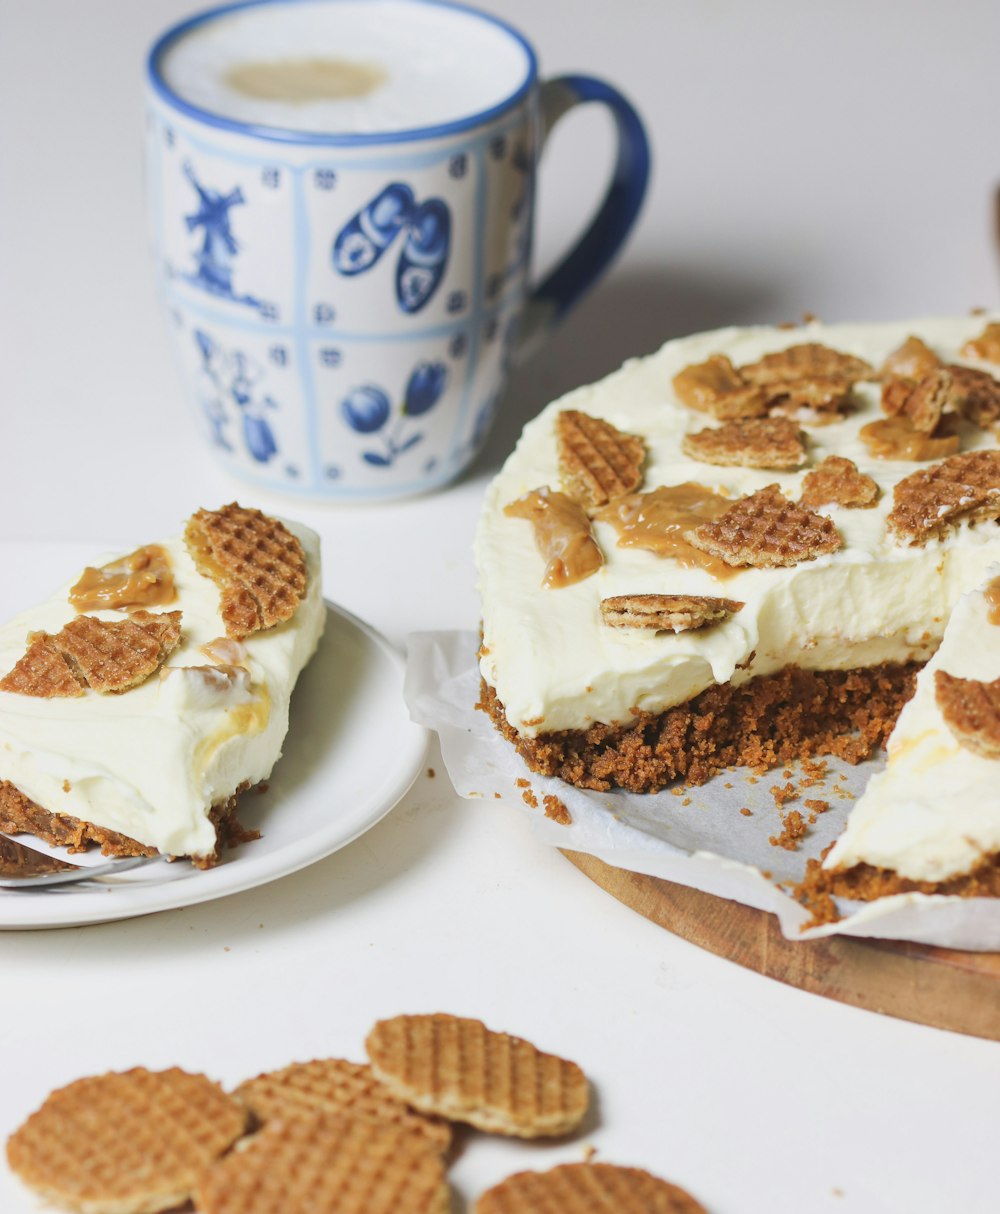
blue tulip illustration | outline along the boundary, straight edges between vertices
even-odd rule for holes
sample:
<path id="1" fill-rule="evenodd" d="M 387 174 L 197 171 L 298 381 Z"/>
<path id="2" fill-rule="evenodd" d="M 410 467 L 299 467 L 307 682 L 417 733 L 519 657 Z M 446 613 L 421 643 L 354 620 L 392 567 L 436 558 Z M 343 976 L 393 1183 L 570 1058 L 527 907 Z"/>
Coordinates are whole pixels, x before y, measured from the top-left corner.
<path id="1" fill-rule="evenodd" d="M 340 402 L 341 413 L 348 426 L 359 434 L 373 434 L 381 432 L 380 437 L 385 446 L 385 451 L 366 449 L 361 452 L 361 458 L 374 467 L 390 467 L 396 459 L 422 441 L 422 432 L 404 433 L 411 420 L 426 414 L 436 405 L 445 390 L 448 374 L 447 367 L 442 363 L 419 362 L 412 371 L 405 386 L 403 401 L 393 424 L 389 425 L 393 410 L 389 395 L 380 387 L 369 383 L 355 388 Z"/>
<path id="2" fill-rule="evenodd" d="M 365 385 L 353 390 L 341 403 L 342 412 L 349 426 L 358 433 L 372 433 L 382 428 L 389 419 L 391 412 L 391 404 L 389 398 L 383 390 L 373 385 Z"/>
<path id="3" fill-rule="evenodd" d="M 443 392 L 447 378 L 447 367 L 442 363 L 421 362 L 416 366 L 407 383 L 404 396 L 403 412 L 406 416 L 415 417 L 421 416 L 430 410 L 436 404 Z"/>

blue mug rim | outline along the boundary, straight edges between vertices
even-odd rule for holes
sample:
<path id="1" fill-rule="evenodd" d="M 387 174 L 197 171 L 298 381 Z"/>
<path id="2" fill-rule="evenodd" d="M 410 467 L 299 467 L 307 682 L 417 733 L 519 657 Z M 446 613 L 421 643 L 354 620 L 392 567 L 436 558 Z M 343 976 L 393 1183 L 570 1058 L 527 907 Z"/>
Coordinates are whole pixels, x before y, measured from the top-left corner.
<path id="1" fill-rule="evenodd" d="M 529 42 L 515 27 L 489 13 L 456 0 L 405 0 L 409 3 L 461 12 L 496 26 L 519 44 L 527 58 L 527 75 L 517 89 L 495 105 L 462 118 L 442 123 L 396 131 L 363 133 L 307 131 L 231 119 L 188 102 L 167 85 L 161 71 L 161 62 L 167 51 L 178 41 L 197 28 L 237 11 L 261 7 L 276 7 L 296 3 L 313 3 L 317 0 L 235 0 L 197 13 L 167 29 L 152 46 L 147 57 L 147 78 L 152 89 L 167 105 L 199 123 L 260 139 L 290 144 L 350 147 L 405 143 L 457 134 L 490 122 L 521 102 L 536 84 L 538 77 L 538 57 Z M 319 0 L 334 5 L 342 0 Z"/>

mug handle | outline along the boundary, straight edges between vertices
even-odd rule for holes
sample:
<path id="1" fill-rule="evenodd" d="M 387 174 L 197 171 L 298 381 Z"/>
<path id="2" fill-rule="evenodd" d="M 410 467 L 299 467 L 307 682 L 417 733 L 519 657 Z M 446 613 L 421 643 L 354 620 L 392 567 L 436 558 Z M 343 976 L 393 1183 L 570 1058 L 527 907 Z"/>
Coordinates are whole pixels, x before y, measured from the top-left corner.
<path id="1" fill-rule="evenodd" d="M 571 74 L 550 79 L 541 85 L 539 101 L 542 132 L 539 154 L 556 123 L 575 105 L 596 102 L 608 106 L 614 119 L 617 137 L 617 157 L 608 188 L 595 217 L 577 242 L 529 296 L 522 314 L 514 357 L 519 362 L 530 355 L 565 315 L 591 287 L 615 257 L 639 214 L 648 183 L 650 168 L 650 146 L 640 118 L 628 100 L 610 84 L 589 75 Z"/>

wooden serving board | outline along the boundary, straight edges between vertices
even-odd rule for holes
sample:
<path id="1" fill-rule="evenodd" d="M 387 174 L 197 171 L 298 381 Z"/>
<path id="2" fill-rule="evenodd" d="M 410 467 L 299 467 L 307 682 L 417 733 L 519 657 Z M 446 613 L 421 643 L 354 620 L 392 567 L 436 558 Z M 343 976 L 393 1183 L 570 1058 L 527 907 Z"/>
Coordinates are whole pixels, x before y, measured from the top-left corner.
<path id="1" fill-rule="evenodd" d="M 785 940 L 774 914 L 650 876 L 611 866 L 590 855 L 566 850 L 562 853 L 584 874 L 624 904 L 685 940 L 763 975 L 827 998 L 899 1018 L 1000 1042 L 1000 954 L 959 951 L 912 943 L 836 936 L 801 942 Z"/>

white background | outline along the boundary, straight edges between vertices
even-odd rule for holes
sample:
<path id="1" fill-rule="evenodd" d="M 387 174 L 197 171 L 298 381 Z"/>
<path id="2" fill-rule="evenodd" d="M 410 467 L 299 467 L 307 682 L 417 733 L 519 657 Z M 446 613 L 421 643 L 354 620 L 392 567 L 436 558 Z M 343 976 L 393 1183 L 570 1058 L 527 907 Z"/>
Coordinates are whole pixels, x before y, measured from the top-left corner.
<path id="1" fill-rule="evenodd" d="M 752 975 L 683 943 L 613 902 L 556 854 L 538 850 L 512 805 L 457 801 L 440 774 L 422 780 L 389 819 L 339 855 L 272 886 L 206 906 L 112 926 L 0 936 L 0 980 L 7 1051 L 0 1094 L 0 1135 L 6 1135 L 52 1086 L 107 1067 L 184 1065 L 232 1081 L 291 1059 L 338 1053 L 357 1058 L 373 1019 L 401 1011 L 446 1010 L 475 1016 L 579 1060 L 595 1083 L 598 1108 L 583 1137 L 548 1148 L 471 1139 L 454 1168 L 457 1214 L 486 1186 L 514 1170 L 578 1158 L 586 1141 L 606 1160 L 646 1166 L 687 1186 L 715 1214 L 746 1212 L 996 1210 L 996 1108 L 1000 1047 L 838 1006 Z M 807 309 L 830 321 L 954 312 L 999 302 L 991 199 L 1000 174 L 1000 7 L 986 0 L 803 3 L 799 0 L 495 0 L 493 8 L 533 38 L 546 74 L 580 69 L 621 84 L 645 116 L 654 146 L 655 172 L 644 216 L 617 267 L 513 384 L 489 448 L 470 477 L 449 491 L 401 506 L 295 509 L 325 540 L 327 593 L 401 643 L 411 629 L 475 626 L 478 612 L 469 548 L 482 489 L 526 419 L 548 398 L 678 334 L 730 322 L 791 320 Z M 171 533 L 194 507 L 227 501 L 237 493 L 199 449 L 161 337 L 146 248 L 141 175 L 143 52 L 158 30 L 192 10 L 179 0 L 0 0 L 0 539 L 133 544 Z M 549 263 L 591 206 L 609 159 L 609 126 L 603 114 L 576 113 L 556 133 L 542 173 L 538 260 Z M 0 1178 L 0 1209 L 31 1208 Z M 51 587 L 24 584 L 24 606 Z"/>

